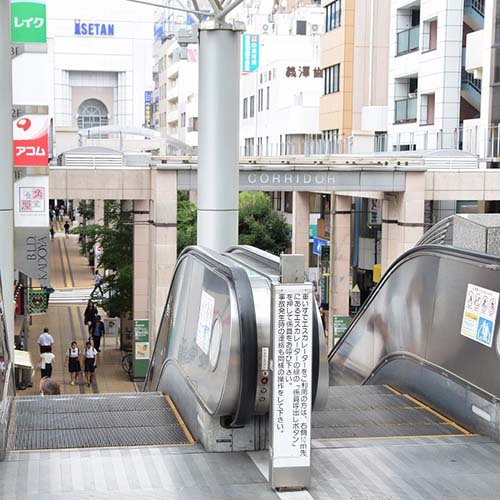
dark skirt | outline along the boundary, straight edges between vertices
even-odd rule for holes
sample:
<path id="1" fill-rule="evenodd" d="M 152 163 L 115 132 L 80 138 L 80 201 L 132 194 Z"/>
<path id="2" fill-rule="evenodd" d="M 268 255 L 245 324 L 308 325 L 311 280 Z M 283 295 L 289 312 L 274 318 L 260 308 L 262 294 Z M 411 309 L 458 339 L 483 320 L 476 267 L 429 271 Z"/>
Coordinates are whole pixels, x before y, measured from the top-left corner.
<path id="1" fill-rule="evenodd" d="M 81 367 L 79 358 L 71 358 L 70 356 L 69 360 L 68 367 L 70 373 L 74 373 L 75 372 L 77 373 L 81 371 Z"/>
<path id="2" fill-rule="evenodd" d="M 41 377 L 49 377 L 50 379 L 52 372 L 52 364 L 50 363 L 46 363 L 44 369 L 41 369 Z"/>
<path id="3" fill-rule="evenodd" d="M 85 372 L 88 372 L 93 373 L 95 369 L 94 365 L 95 359 L 96 358 L 85 358 Z"/>

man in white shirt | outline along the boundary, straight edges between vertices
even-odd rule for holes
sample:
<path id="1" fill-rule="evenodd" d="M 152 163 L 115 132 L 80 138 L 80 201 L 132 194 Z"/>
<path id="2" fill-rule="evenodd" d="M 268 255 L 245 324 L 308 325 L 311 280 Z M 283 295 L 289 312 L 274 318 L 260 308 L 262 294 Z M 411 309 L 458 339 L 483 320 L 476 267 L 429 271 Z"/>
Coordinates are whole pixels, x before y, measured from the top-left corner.
<path id="1" fill-rule="evenodd" d="M 43 332 L 39 337 L 37 341 L 40 347 L 40 353 L 42 353 L 47 352 L 48 348 L 51 348 L 54 342 L 54 341 L 53 337 L 49 334 L 49 329 L 45 327 Z"/>

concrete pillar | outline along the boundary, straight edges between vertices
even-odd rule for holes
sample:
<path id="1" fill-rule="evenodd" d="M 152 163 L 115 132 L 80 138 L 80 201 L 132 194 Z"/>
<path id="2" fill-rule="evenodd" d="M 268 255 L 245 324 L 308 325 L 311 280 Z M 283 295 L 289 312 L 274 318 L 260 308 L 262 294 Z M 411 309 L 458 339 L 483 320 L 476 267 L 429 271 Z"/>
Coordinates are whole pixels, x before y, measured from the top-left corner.
<path id="1" fill-rule="evenodd" d="M 102 225 L 104 225 L 104 200 L 94 200 L 94 218 L 95 224 Z"/>
<path id="2" fill-rule="evenodd" d="M 134 247 L 133 268 L 134 272 L 133 291 L 133 301 L 134 319 L 150 319 L 150 278 L 151 274 L 150 263 L 150 229 L 148 221 L 150 217 L 149 200 L 135 200 L 133 209 L 134 217 L 134 224 L 133 228 L 134 238 Z"/>
<path id="3" fill-rule="evenodd" d="M 176 171 L 154 170 L 151 177 L 151 183 L 152 201 L 150 218 L 152 222 L 150 226 L 150 243 L 151 247 L 150 258 L 150 295 L 151 299 L 150 314 L 151 334 L 155 338 L 161 319 L 167 298 L 177 258 L 177 175 Z"/>
<path id="4" fill-rule="evenodd" d="M 352 198 L 349 196 L 342 196 L 332 195 L 331 238 L 330 267 L 330 291 L 329 314 L 329 336 L 328 341 L 330 350 L 333 346 L 333 315 L 349 315 L 350 280 L 351 258 L 351 210 Z"/>
<path id="5" fill-rule="evenodd" d="M 309 268 L 309 227 L 310 217 L 309 192 L 301 192 L 293 191 L 293 198 L 292 221 L 292 253 L 297 254 L 303 254 L 305 258 L 306 270 Z"/>
<path id="6" fill-rule="evenodd" d="M 381 261 L 382 267 L 382 272 L 385 272 L 395 259 L 407 250 L 413 247 L 423 234 L 424 226 L 425 196 L 425 172 L 407 172 L 406 177 L 405 193 L 386 194 L 383 204 L 382 219 L 382 236 L 381 249 L 382 257 Z"/>

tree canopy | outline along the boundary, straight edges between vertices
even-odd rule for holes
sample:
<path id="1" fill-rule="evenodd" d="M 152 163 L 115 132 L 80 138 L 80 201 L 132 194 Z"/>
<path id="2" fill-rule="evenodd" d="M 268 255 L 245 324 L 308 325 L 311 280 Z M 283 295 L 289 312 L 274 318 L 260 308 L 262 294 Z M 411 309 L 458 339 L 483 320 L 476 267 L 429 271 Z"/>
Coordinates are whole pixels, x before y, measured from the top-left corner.
<path id="1" fill-rule="evenodd" d="M 282 215 L 273 210 L 269 197 L 263 192 L 241 192 L 239 198 L 239 243 L 253 246 L 277 255 L 286 251 L 289 246 L 291 240 L 289 227 Z M 187 200 L 184 195 L 178 195 L 178 204 L 177 243 L 179 254 L 186 246 L 196 244 L 196 206 Z"/>

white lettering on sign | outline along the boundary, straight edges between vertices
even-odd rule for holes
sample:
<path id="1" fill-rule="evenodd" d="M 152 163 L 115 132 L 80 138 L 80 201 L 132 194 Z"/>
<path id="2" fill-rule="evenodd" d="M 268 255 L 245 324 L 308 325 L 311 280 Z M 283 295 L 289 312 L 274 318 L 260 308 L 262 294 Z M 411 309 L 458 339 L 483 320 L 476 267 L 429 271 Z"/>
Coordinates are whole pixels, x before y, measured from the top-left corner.
<path id="1" fill-rule="evenodd" d="M 319 174 L 297 173 L 293 174 L 289 173 L 284 174 L 278 173 L 273 173 L 272 175 L 265 173 L 249 173 L 247 176 L 247 180 L 248 184 L 252 184 L 273 185 L 277 186 L 284 185 L 316 185 L 318 186 L 335 185 L 335 178 L 333 174 Z"/>
<path id="2" fill-rule="evenodd" d="M 209 351 L 212 328 L 215 299 L 203 290 L 201 296 L 196 342 L 202 351 L 207 355 Z"/>
<path id="3" fill-rule="evenodd" d="M 472 284 L 468 284 L 464 307 L 464 310 L 461 329 L 461 334 L 471 339 L 488 347 L 492 347 L 499 297 L 499 293 L 495 291 L 489 290 Z"/>
<path id="4" fill-rule="evenodd" d="M 311 396 L 312 320 L 312 312 L 313 302 L 311 285 L 280 285 L 274 287 L 273 304 L 273 386 L 272 437 L 271 453 L 274 467 L 308 467 L 310 463 Z"/>

